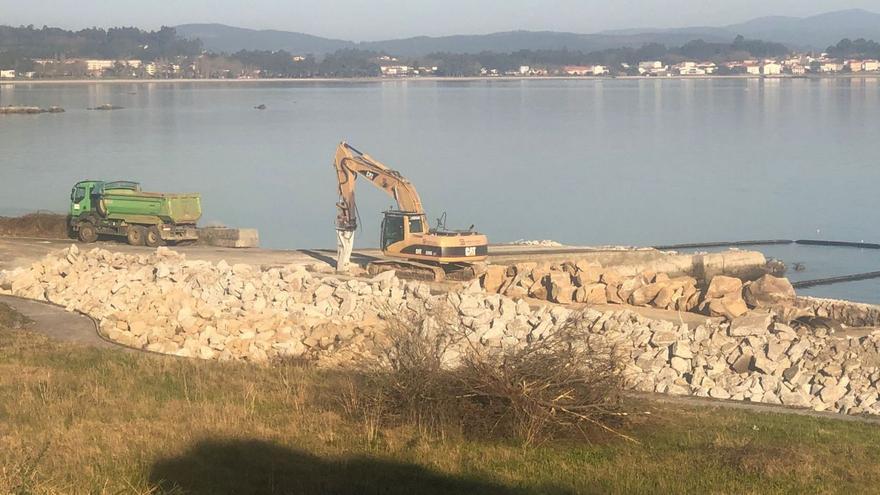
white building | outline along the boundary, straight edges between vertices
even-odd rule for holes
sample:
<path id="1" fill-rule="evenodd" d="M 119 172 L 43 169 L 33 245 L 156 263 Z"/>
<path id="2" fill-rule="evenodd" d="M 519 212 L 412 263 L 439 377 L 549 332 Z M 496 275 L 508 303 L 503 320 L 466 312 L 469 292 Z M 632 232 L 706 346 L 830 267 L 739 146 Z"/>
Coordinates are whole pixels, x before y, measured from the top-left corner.
<path id="1" fill-rule="evenodd" d="M 843 64 L 839 62 L 835 61 L 823 61 L 820 67 L 821 72 L 831 73 L 832 72 L 839 72 L 843 70 Z"/>
<path id="2" fill-rule="evenodd" d="M 570 76 L 584 76 L 592 74 L 593 70 L 591 66 L 563 66 L 562 72 Z"/>
<path id="3" fill-rule="evenodd" d="M 411 70 L 410 66 L 399 65 L 391 65 L 389 66 L 381 66 L 380 69 L 383 76 L 393 77 L 398 76 L 404 76 L 408 74 Z"/>
<path id="4" fill-rule="evenodd" d="M 702 68 L 700 68 L 696 62 L 687 61 L 674 66 L 679 75 L 687 76 L 688 75 L 706 75 L 706 71 Z"/>
<path id="5" fill-rule="evenodd" d="M 158 69 L 157 65 L 155 63 L 151 62 L 147 63 L 144 67 L 145 71 L 148 75 L 153 76 L 157 73 Z"/>
<path id="6" fill-rule="evenodd" d="M 768 61 L 763 64 L 761 68 L 761 73 L 766 76 L 773 76 L 782 74 L 782 65 L 772 61 Z"/>
<path id="7" fill-rule="evenodd" d="M 747 74 L 754 75 L 760 75 L 761 73 L 761 66 L 756 64 L 746 64 L 745 66 L 746 72 Z"/>
<path id="8" fill-rule="evenodd" d="M 85 61 L 86 65 L 87 71 L 92 72 L 100 72 L 104 70 L 113 68 L 114 64 L 114 60 L 106 60 L 90 59 Z"/>
<path id="9" fill-rule="evenodd" d="M 876 60 L 864 60 L 863 63 L 862 69 L 865 71 L 871 72 L 880 70 L 880 61 Z"/>
<path id="10" fill-rule="evenodd" d="M 528 75 L 531 71 L 531 70 L 530 66 L 529 66 L 524 65 L 519 67 L 519 74 L 522 75 Z"/>
<path id="11" fill-rule="evenodd" d="M 6 70 L 4 69 L 0 69 L 0 79 L 11 79 L 16 77 L 16 72 L 14 69 L 10 69 Z"/>
<path id="12" fill-rule="evenodd" d="M 609 73 L 609 71 L 607 67 L 602 65 L 596 65 L 592 66 L 592 73 L 594 76 L 598 76 L 605 75 Z"/>

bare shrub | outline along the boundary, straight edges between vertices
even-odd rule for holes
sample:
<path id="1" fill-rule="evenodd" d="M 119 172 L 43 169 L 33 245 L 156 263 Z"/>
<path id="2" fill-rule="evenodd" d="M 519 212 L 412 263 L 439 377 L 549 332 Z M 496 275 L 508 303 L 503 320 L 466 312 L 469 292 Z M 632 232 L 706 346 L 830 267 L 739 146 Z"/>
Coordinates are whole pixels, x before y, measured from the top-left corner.
<path id="1" fill-rule="evenodd" d="M 487 348 L 470 340 L 468 334 L 441 308 L 429 312 L 390 315 L 386 319 L 389 325 L 381 358 L 363 374 L 359 390 L 366 397 L 358 400 L 372 412 L 381 411 L 382 424 L 413 422 L 421 431 L 445 434 L 451 428 L 477 434 L 516 438 L 529 445 L 563 434 L 596 428 L 617 434 L 616 427 L 621 421 L 622 360 L 617 358 L 615 349 L 589 333 L 589 325 L 578 318 L 571 319 L 557 331 L 531 343 L 504 349 Z"/>
<path id="2" fill-rule="evenodd" d="M 586 428 L 598 428 L 623 436 L 613 428 L 622 418 L 620 407 L 623 382 L 623 366 L 615 348 L 589 332 L 589 324 L 576 317 L 566 322 L 560 329 L 528 345 L 520 346 L 497 353 L 488 353 L 474 346 L 465 356 L 459 372 L 459 380 L 465 396 L 484 405 L 484 410 L 495 425 L 509 428 L 511 433 L 526 444 L 533 444 L 572 430 L 584 432 Z"/>
<path id="3" fill-rule="evenodd" d="M 370 397 L 364 402 L 371 413 L 381 410 L 381 422 L 386 423 L 408 422 L 414 424 L 425 434 L 438 434 L 442 436 L 456 413 L 457 387 L 455 374 L 450 371 L 452 363 L 449 359 L 461 338 L 461 333 L 454 325 L 455 320 L 447 307 L 439 307 L 429 312 L 386 312 L 384 316 L 387 325 L 376 360 L 369 364 L 361 382 Z"/>

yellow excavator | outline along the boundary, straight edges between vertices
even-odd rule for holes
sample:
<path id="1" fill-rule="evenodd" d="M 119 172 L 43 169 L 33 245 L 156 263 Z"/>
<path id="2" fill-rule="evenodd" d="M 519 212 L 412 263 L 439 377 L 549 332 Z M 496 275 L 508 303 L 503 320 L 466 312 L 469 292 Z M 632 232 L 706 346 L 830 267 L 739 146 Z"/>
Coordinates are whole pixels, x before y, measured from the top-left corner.
<path id="1" fill-rule="evenodd" d="M 478 268 L 488 256 L 488 240 L 486 236 L 473 230 L 473 225 L 467 230 L 447 230 L 438 219 L 437 228 L 429 229 L 427 219 L 418 193 L 412 183 L 399 173 L 342 141 L 336 149 L 334 165 L 337 175 L 339 196 L 336 224 L 338 247 L 337 271 L 346 271 L 349 267 L 354 233 L 358 225 L 358 214 L 355 199 L 355 184 L 359 176 L 386 193 L 396 201 L 398 208 L 385 211 L 382 223 L 380 245 L 384 255 L 392 259 L 371 262 L 367 269 L 373 274 L 393 268 L 406 277 L 439 281 L 447 278 L 461 280 L 478 275 Z"/>

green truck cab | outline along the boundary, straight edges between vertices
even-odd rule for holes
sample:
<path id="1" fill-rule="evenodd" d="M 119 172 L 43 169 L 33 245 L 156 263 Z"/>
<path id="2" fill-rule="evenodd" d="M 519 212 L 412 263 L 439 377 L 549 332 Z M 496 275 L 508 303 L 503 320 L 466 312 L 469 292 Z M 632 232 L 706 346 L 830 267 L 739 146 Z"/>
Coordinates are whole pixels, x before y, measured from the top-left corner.
<path id="1" fill-rule="evenodd" d="M 125 237 L 129 244 L 155 247 L 168 242 L 194 241 L 198 239 L 197 222 L 201 216 L 201 203 L 199 194 L 174 194 L 143 192 L 139 183 L 128 181 L 109 182 L 93 180 L 77 182 L 70 192 L 69 229 L 80 241 L 88 243 L 95 242 L 99 235 Z"/>

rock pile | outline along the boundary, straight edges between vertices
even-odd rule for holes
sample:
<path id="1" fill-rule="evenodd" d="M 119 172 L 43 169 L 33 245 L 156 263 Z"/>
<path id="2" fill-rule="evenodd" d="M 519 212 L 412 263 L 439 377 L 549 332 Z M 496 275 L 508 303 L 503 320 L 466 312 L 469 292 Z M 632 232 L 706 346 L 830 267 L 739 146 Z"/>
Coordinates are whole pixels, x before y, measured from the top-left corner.
<path id="1" fill-rule="evenodd" d="M 455 324 L 484 346 L 495 347 L 536 337 L 561 325 L 570 312 L 564 308 L 531 310 L 527 304 L 496 296 L 487 296 L 476 283 L 459 293 L 433 295 L 424 282 L 398 280 L 393 272 L 383 272 L 369 280 L 344 280 L 311 272 L 302 264 L 264 270 L 248 265 L 185 260 L 185 256 L 161 247 L 152 255 L 131 255 L 96 249 L 83 253 L 74 244 L 70 248 L 26 268 L 0 274 L 0 291 L 19 296 L 48 301 L 88 314 L 99 321 L 103 333 L 111 339 L 130 346 L 167 354 L 208 359 L 264 361 L 277 356 L 308 356 L 334 365 L 362 355 L 377 354 L 375 346 L 384 344 L 382 316 L 401 313 L 405 309 L 423 312 L 445 306 L 452 308 L 457 319 Z"/>
<path id="2" fill-rule="evenodd" d="M 875 327 L 880 326 L 880 306 L 867 304 L 855 303 L 847 301 L 798 297 L 795 303 L 798 314 L 828 318 L 851 327 Z"/>
<path id="3" fill-rule="evenodd" d="M 465 338 L 447 349 L 443 360 L 452 367 L 465 349 L 479 346 L 488 352 L 532 344 L 576 318 L 617 353 L 626 365 L 627 384 L 636 390 L 780 404 L 841 412 L 880 414 L 880 333 L 876 332 L 856 338 L 837 338 L 822 330 L 795 329 L 777 321 L 771 309 L 748 312 L 723 323 L 708 319 L 697 327 L 647 319 L 629 311 L 572 310 L 560 305 L 529 306 L 524 300 L 484 292 L 478 280 L 460 290 L 433 295 L 425 283 L 400 281 L 389 271 L 370 279 L 342 279 L 315 273 L 297 265 L 263 269 L 247 265 L 193 261 L 163 247 L 149 255 L 130 255 L 95 249 L 84 253 L 74 245 L 27 268 L 0 273 L 0 292 L 54 302 L 96 317 L 105 335 L 124 344 L 153 351 L 206 359 L 264 361 L 280 356 L 304 356 L 328 365 L 344 365 L 357 359 L 380 355 L 388 344 L 387 315 L 410 313 L 426 315 L 419 330 L 452 331 Z M 635 281 L 614 279 L 614 272 L 594 265 L 568 265 L 556 270 L 525 264 L 501 271 L 493 266 L 481 282 L 504 294 L 545 291 L 554 300 L 607 299 L 610 293 L 620 300 L 656 302 L 668 297 L 675 304 L 691 305 L 693 282 L 655 275 Z M 736 282 L 720 279 L 706 293 L 707 306 L 736 307 Z M 774 279 L 744 287 L 745 299 L 755 304 L 778 304 Z"/>
<path id="4" fill-rule="evenodd" d="M 574 302 L 592 304 L 628 304 L 686 311 L 694 310 L 700 300 L 700 292 L 697 287 L 697 280 L 691 277 L 679 277 L 671 278 L 665 273 L 644 272 L 634 277 L 625 277 L 613 268 L 604 268 L 598 263 L 582 260 L 577 262 L 569 261 L 557 264 L 530 262 L 518 263 L 510 266 L 490 265 L 481 279 L 482 285 L 487 292 L 504 294 L 509 297 L 530 297 L 564 304 Z"/>
<path id="5" fill-rule="evenodd" d="M 722 275 L 714 275 L 704 293 L 699 289 L 697 279 L 687 276 L 671 277 L 664 272 L 645 271 L 633 276 L 624 276 L 615 268 L 604 268 L 596 262 L 581 260 L 554 264 L 548 263 L 527 262 L 510 265 L 489 265 L 481 278 L 482 287 L 489 293 L 499 293 L 515 298 L 526 296 L 558 303 L 624 304 L 682 311 L 693 311 L 715 317 L 723 317 L 729 320 L 742 316 L 752 309 L 771 309 L 780 320 L 787 322 L 809 313 L 799 309 L 793 287 L 787 279 L 766 275 L 752 282 L 743 283 L 739 278 Z"/>

